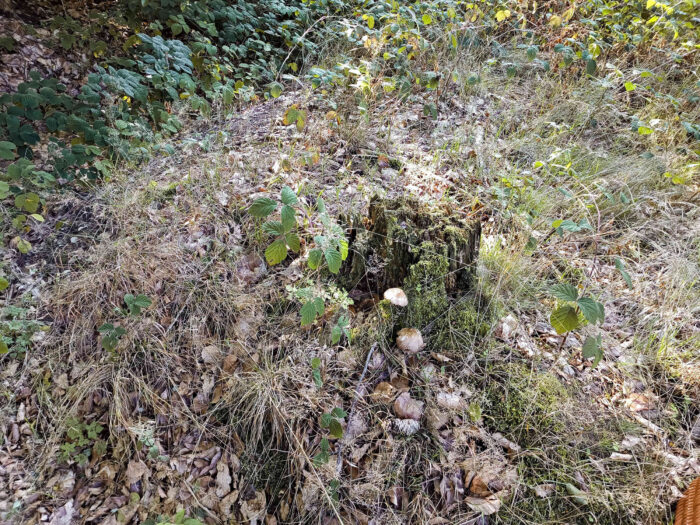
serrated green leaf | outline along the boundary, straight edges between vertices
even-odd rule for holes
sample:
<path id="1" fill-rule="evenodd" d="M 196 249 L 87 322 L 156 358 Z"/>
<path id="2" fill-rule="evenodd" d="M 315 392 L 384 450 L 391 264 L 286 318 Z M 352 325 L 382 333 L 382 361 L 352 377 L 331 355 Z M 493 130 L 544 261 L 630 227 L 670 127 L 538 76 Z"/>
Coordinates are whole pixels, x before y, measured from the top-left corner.
<path id="1" fill-rule="evenodd" d="M 298 202 L 298 199 L 295 192 L 288 186 L 284 186 L 281 191 L 281 200 L 283 204 L 288 205 L 292 205 Z"/>
<path id="2" fill-rule="evenodd" d="M 313 303 L 316 313 L 319 317 L 323 315 L 325 310 L 325 306 L 323 298 L 319 297 L 315 297 L 313 300 Z"/>
<path id="3" fill-rule="evenodd" d="M 598 363 L 599 363 L 603 356 L 602 347 L 602 338 L 599 334 L 598 336 L 591 336 L 587 337 L 582 347 L 582 355 L 584 359 L 593 359 L 592 367 L 596 367 Z"/>
<path id="4" fill-rule="evenodd" d="M 588 297 L 582 297 L 577 300 L 578 305 L 585 318 L 591 323 L 594 324 L 599 322 L 602 323 L 605 315 L 604 310 L 604 305 Z"/>
<path id="5" fill-rule="evenodd" d="M 330 458 L 328 452 L 321 452 L 313 457 L 313 462 L 316 467 L 321 466 L 327 464 Z"/>
<path id="6" fill-rule="evenodd" d="M 329 270 L 334 274 L 337 274 L 339 271 L 343 260 L 341 254 L 336 250 L 332 248 L 328 248 L 324 253 L 325 259 L 328 265 Z"/>
<path id="7" fill-rule="evenodd" d="M 343 431 L 342 427 L 340 423 L 337 419 L 332 419 L 330 423 L 329 430 L 330 434 L 334 437 L 339 439 L 343 437 Z"/>
<path id="8" fill-rule="evenodd" d="M 301 326 L 306 326 L 314 322 L 316 318 L 317 314 L 316 308 L 313 300 L 307 302 L 303 304 L 300 311 L 301 317 Z"/>
<path id="9" fill-rule="evenodd" d="M 277 206 L 277 202 L 267 197 L 263 197 L 256 200 L 250 207 L 248 211 L 252 215 L 259 218 L 264 218 L 271 214 L 275 210 Z"/>
<path id="10" fill-rule="evenodd" d="M 284 229 L 284 232 L 288 232 L 296 226 L 295 209 L 288 205 L 284 205 L 281 210 L 281 222 Z"/>
<path id="11" fill-rule="evenodd" d="M 321 415 L 320 422 L 320 426 L 323 428 L 329 428 L 331 423 L 333 419 L 330 413 L 324 413 Z"/>
<path id="12" fill-rule="evenodd" d="M 577 288 L 570 284 L 566 283 L 562 283 L 552 287 L 550 290 L 551 295 L 561 300 L 566 301 L 575 302 L 578 298 L 578 292 Z"/>
<path id="13" fill-rule="evenodd" d="M 579 324 L 578 314 L 575 308 L 569 305 L 565 305 L 553 311 L 550 316 L 550 322 L 552 326 L 559 335 L 561 335 L 578 328 Z"/>
<path id="14" fill-rule="evenodd" d="M 284 239 L 277 239 L 269 245 L 265 251 L 265 257 L 269 265 L 274 265 L 279 263 L 286 259 L 288 251 L 287 248 L 286 243 Z"/>
<path id="15" fill-rule="evenodd" d="M 266 221 L 262 226 L 262 231 L 270 235 L 279 236 L 284 234 L 285 230 L 284 226 L 283 226 L 282 222 L 278 221 Z"/>
<path id="16" fill-rule="evenodd" d="M 323 252 L 317 248 L 313 248 L 315 249 L 310 250 L 308 256 L 308 265 L 312 270 L 317 269 L 320 265 L 323 256 Z"/>
<path id="17" fill-rule="evenodd" d="M 348 415 L 347 414 L 342 408 L 338 407 L 336 407 L 331 411 L 331 415 L 334 417 L 339 418 L 344 418 Z"/>
<path id="18" fill-rule="evenodd" d="M 285 239 L 288 246 L 294 253 L 299 252 L 301 245 L 299 236 L 295 233 L 288 233 L 285 235 Z"/>

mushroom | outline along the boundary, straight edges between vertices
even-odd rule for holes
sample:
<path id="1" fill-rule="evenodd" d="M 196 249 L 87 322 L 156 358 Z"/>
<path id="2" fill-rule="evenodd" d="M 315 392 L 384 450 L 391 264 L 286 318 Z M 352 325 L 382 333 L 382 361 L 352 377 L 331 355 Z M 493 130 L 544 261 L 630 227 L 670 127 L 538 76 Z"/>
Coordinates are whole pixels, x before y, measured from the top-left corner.
<path id="1" fill-rule="evenodd" d="M 406 295 L 404 291 L 400 288 L 389 288 L 384 293 L 384 299 L 389 300 L 391 304 L 397 306 L 404 307 L 408 305 L 408 300 Z"/>
<path id="2" fill-rule="evenodd" d="M 396 342 L 397 346 L 402 350 L 409 353 L 416 353 L 422 349 L 425 345 L 421 334 L 419 330 L 412 328 L 403 328 L 398 332 Z"/>
<path id="3" fill-rule="evenodd" d="M 410 419 L 418 421 L 422 418 L 424 403 L 420 401 L 413 399 L 408 392 L 404 392 L 394 401 L 394 411 L 397 417 L 401 419 Z"/>

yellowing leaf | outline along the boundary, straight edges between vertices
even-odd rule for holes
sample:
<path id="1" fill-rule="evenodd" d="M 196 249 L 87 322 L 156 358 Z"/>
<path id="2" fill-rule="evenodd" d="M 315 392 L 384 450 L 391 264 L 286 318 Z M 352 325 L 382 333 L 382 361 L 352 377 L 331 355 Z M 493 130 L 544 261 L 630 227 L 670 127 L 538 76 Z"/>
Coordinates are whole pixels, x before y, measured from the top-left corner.
<path id="1" fill-rule="evenodd" d="M 432 23 L 432 19 L 430 15 L 426 14 L 425 13 L 422 17 L 422 20 L 425 25 L 429 25 Z"/>
<path id="2" fill-rule="evenodd" d="M 511 12 L 509 10 L 505 9 L 506 10 L 501 10 L 497 11 L 496 16 L 497 21 L 500 22 L 504 21 L 505 19 L 510 17 L 511 16 Z"/>
<path id="3" fill-rule="evenodd" d="M 548 24 L 554 27 L 558 27 L 561 26 L 562 22 L 562 18 L 557 15 L 555 15 L 551 17 Z"/>

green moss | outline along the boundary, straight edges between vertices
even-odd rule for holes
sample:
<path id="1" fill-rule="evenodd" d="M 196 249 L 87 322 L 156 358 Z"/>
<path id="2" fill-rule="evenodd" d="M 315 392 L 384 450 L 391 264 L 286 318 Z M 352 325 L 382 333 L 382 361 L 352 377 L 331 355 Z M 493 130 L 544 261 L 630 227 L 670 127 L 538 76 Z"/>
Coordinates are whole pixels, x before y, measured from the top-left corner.
<path id="1" fill-rule="evenodd" d="M 507 363 L 496 366 L 494 379 L 487 389 L 487 395 L 490 405 L 486 412 L 494 429 L 508 435 L 519 435 L 521 445 L 536 445 L 539 433 L 560 433 L 566 428 L 564 413 L 569 396 L 566 390 L 555 376 L 548 372 L 532 371 L 527 365 L 518 363 Z"/>

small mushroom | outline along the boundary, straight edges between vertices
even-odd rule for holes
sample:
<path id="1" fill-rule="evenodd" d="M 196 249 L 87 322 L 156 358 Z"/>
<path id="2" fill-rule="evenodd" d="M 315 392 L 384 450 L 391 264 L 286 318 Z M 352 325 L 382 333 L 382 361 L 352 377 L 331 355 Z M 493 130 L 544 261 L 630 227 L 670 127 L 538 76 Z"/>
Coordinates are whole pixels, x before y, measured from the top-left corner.
<path id="1" fill-rule="evenodd" d="M 408 300 L 406 295 L 404 291 L 400 288 L 389 288 L 384 293 L 384 299 L 389 300 L 391 304 L 397 306 L 404 307 L 408 305 Z"/>
<path id="2" fill-rule="evenodd" d="M 418 421 L 420 420 L 423 414 L 424 406 L 423 402 L 413 399 L 408 392 L 404 392 L 398 397 L 394 403 L 394 411 L 397 417 L 401 419 L 412 419 Z"/>
<path id="3" fill-rule="evenodd" d="M 409 353 L 416 353 L 422 349 L 425 345 L 421 334 L 419 330 L 412 328 L 405 328 L 398 331 L 396 342 L 397 346 L 402 350 Z"/>

